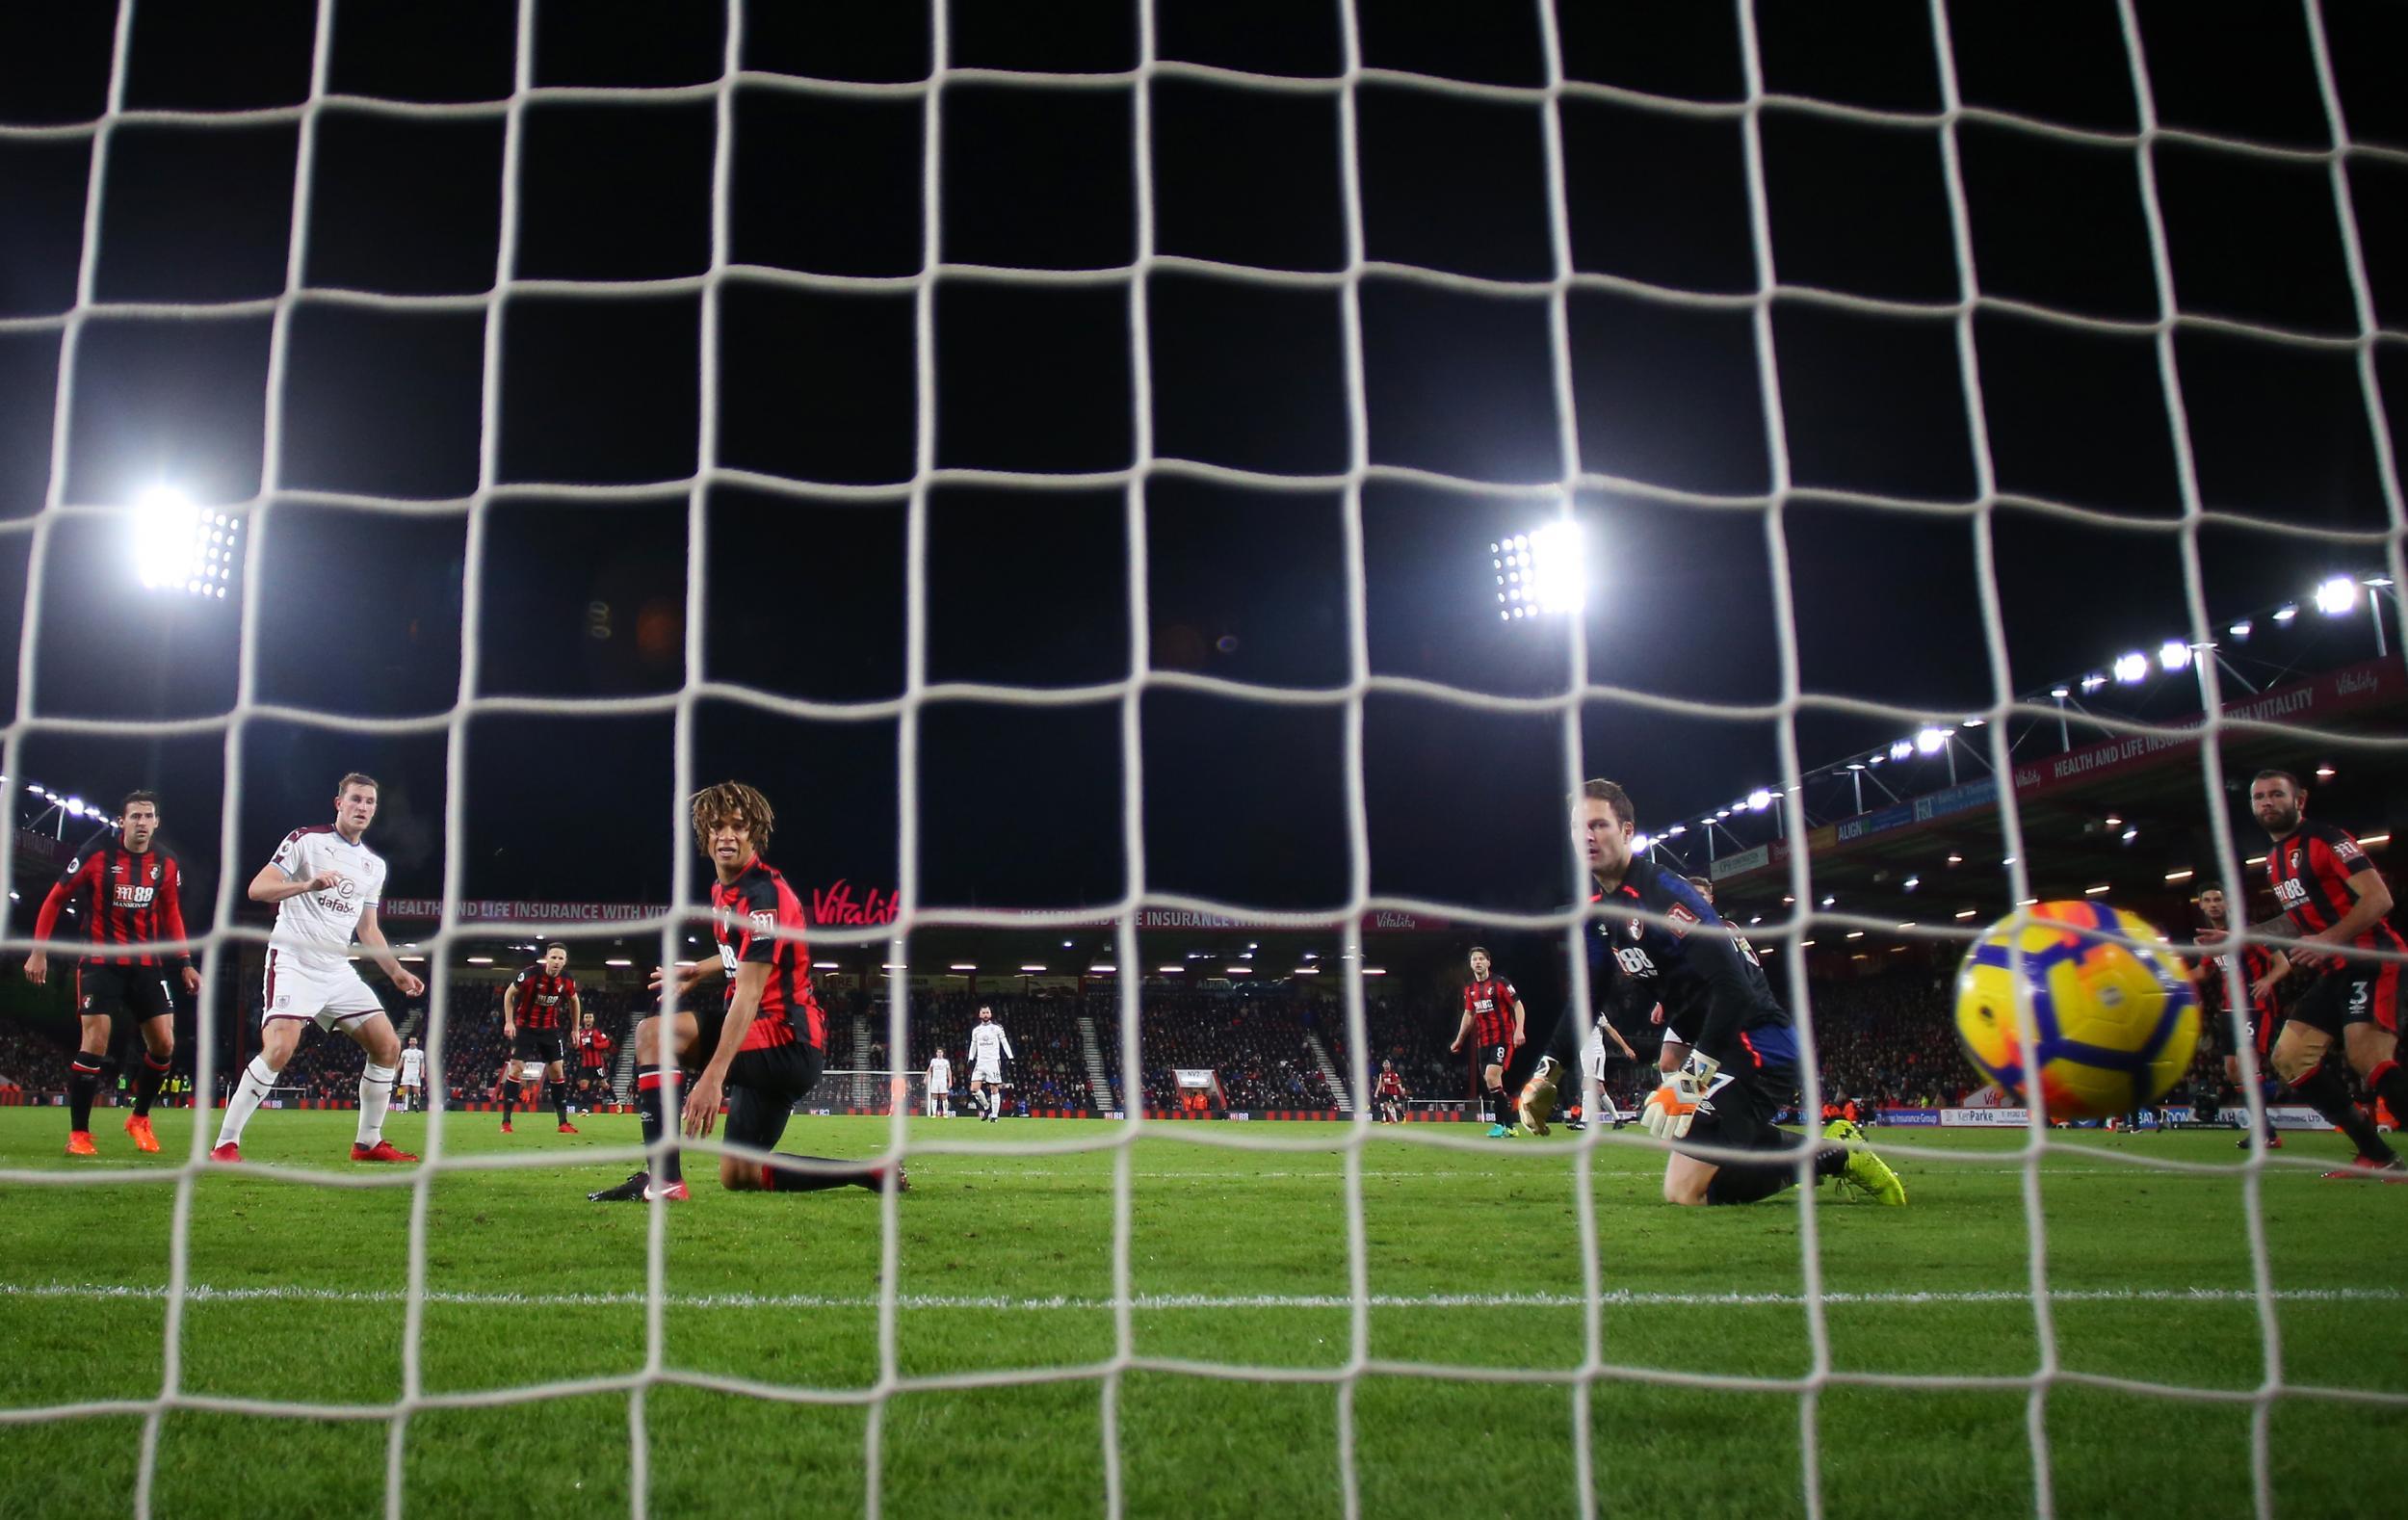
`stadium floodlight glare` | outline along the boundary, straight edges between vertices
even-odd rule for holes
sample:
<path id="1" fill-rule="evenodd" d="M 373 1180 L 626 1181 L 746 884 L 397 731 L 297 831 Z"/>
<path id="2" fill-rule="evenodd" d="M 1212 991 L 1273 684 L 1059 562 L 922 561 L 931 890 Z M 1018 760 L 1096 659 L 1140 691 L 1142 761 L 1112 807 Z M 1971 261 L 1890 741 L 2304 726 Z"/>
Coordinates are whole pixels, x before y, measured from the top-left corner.
<path id="1" fill-rule="evenodd" d="M 2146 655 L 2138 651 L 2133 651 L 2119 657 L 2113 664 L 2112 671 L 2116 680 L 2124 684 L 2136 684 L 2146 679 L 2150 663 Z"/>
<path id="2" fill-rule="evenodd" d="M 1092 963 L 1088 968 L 1090 974 L 1103 975 L 1112 975 L 1116 974 L 1116 965 L 1110 963 Z"/>
<path id="3" fill-rule="evenodd" d="M 2315 773 L 2315 777 L 2320 781 L 2331 781 L 2337 773 L 2336 768 L 2329 764 L 2322 764 L 2317 767 Z"/>
<path id="4" fill-rule="evenodd" d="M 2050 694 L 2055 698 L 2061 701 L 2071 695 L 2071 691 L 2069 687 L 2063 685 L 2059 685 L 2052 688 Z"/>
<path id="5" fill-rule="evenodd" d="M 83 817 L 87 806 L 81 798 L 69 798 L 65 804 L 69 817 Z"/>
<path id="6" fill-rule="evenodd" d="M 954 972 L 975 972 L 978 968 L 976 963 L 951 963 L 949 969 Z"/>
<path id="7" fill-rule="evenodd" d="M 1773 799 L 1773 794 L 1766 789 L 1759 788 L 1751 792 L 1745 799 L 1745 805 L 1748 811 L 1761 812 L 1770 805 Z"/>
<path id="8" fill-rule="evenodd" d="M 1977 909 L 1968 908 L 1957 912 L 1952 916 L 1959 921 L 1968 920 L 1977 915 Z"/>
<path id="9" fill-rule="evenodd" d="M 1731 809 L 1727 808 L 1716 809 L 1716 811 L 1714 816 L 1715 820 L 1723 820 L 1728 818 L 1731 813 Z"/>
<path id="10" fill-rule="evenodd" d="M 2228 635 L 2236 641 L 2245 642 L 2251 635 L 2254 629 L 2252 620 L 2244 618 L 2234 622 L 2228 626 Z"/>
<path id="11" fill-rule="evenodd" d="M 1921 883 L 1919 876 L 1911 876 L 1902 882 L 1902 890 L 1910 893 L 1918 889 Z"/>
<path id="12" fill-rule="evenodd" d="M 1040 973 L 1045 971 L 1046 967 L 1041 964 L 1029 963 L 1021 965 L 1019 969 L 1023 973 Z"/>
<path id="13" fill-rule="evenodd" d="M 2131 844 L 2136 839 L 2138 832 L 2136 826 L 2125 829 L 2120 837 L 2122 842 L 2127 845 Z"/>
<path id="14" fill-rule="evenodd" d="M 1503 574 L 1497 584 L 1510 587 L 1506 599 L 1519 605 L 1506 616 L 1531 616 L 1579 613 L 1585 600 L 1585 568 L 1583 539 L 1577 524 L 1559 519 L 1496 543 L 1492 548 L 1492 575 Z"/>
<path id="15" fill-rule="evenodd" d="M 2361 583 L 2365 587 L 2379 589 L 2392 587 L 2395 583 L 2389 576 L 2381 575 L 2374 575 L 2364 578 Z"/>
<path id="16" fill-rule="evenodd" d="M 1820 907 L 1827 909 L 1833 907 L 1836 903 L 1836 895 L 1826 895 L 1820 901 Z"/>
<path id="17" fill-rule="evenodd" d="M 1662 837 L 1669 838 L 1681 836 L 1686 832 L 1686 825 L 1680 824 L 1675 824 L 1664 830 Z"/>
<path id="18" fill-rule="evenodd" d="M 2298 609 L 2295 604 L 2286 604 L 2272 614 L 2273 620 L 2279 624 L 2289 624 L 2297 616 Z"/>
<path id="19" fill-rule="evenodd" d="M 1173 974 L 1184 974 L 1186 967 L 1181 964 L 1166 964 L 1158 966 L 1158 973 L 1166 975 Z"/>
<path id="20" fill-rule="evenodd" d="M 816 960 L 812 963 L 813 969 L 838 970 L 838 962 Z"/>
<path id="21" fill-rule="evenodd" d="M 2181 868 L 2164 874 L 2164 880 L 2169 883 L 2190 879 L 2196 874 L 2192 868 Z"/>
<path id="22" fill-rule="evenodd" d="M 2107 678 L 2104 673 L 2086 673 L 2080 681 L 2081 690 L 2085 694 L 2093 692 L 2107 684 Z"/>
<path id="23" fill-rule="evenodd" d="M 2329 616 L 2339 616 L 2350 612 L 2356 605 L 2358 594 L 2358 583 L 2346 576 L 2335 576 L 2324 581 L 2316 589 L 2315 601 L 2317 609 Z"/>
<path id="24" fill-rule="evenodd" d="M 1948 744 L 1950 737 L 1948 730 L 1936 727 L 1926 727 L 1920 730 L 1915 738 L 1914 747 L 1917 751 L 1925 755 L 1937 753 Z"/>
<path id="25" fill-rule="evenodd" d="M 1963 721 L 1961 726 L 1966 729 L 1976 729 L 1986 725 L 1986 718 L 1975 717 Z"/>
<path id="26" fill-rule="evenodd" d="M 1892 744 L 1889 748 L 1889 758 L 1894 761 L 1903 761 L 1913 754 L 1915 750 L 1914 741 L 1902 739 Z"/>
<path id="27" fill-rule="evenodd" d="M 2163 671 L 2174 672 L 2186 668 L 2190 662 L 2191 650 L 2185 642 L 2177 640 L 2168 640 L 2162 643 L 2159 652 L 2159 661 Z"/>

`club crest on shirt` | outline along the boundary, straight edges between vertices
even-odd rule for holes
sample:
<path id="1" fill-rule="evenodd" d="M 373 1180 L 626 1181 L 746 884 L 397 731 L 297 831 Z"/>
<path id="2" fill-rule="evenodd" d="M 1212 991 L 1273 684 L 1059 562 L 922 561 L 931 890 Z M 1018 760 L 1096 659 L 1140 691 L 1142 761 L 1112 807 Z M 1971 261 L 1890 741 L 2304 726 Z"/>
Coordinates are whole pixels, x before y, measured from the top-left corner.
<path id="1" fill-rule="evenodd" d="M 1628 922 L 1627 930 L 1632 939 L 1636 940 L 1643 937 L 1645 927 L 1641 919 L 1634 918 Z"/>

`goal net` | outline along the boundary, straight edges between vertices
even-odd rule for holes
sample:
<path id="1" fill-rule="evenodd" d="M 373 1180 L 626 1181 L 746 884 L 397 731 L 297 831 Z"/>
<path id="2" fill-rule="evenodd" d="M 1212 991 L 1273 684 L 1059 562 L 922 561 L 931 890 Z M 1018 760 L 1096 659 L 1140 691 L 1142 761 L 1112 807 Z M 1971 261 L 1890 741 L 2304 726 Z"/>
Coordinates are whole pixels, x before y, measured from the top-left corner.
<path id="1" fill-rule="evenodd" d="M 893 891 L 874 914 L 831 890 L 812 951 L 876 957 L 892 973 L 854 1019 L 893 1061 L 917 1059 L 910 966 L 951 932 L 1107 926 L 1084 936 L 1112 1085 L 1199 1062 L 1149 1042 L 1191 997 L 1155 925 L 1217 916 L 1330 938 L 1333 1085 L 1369 1094 L 1390 1044 L 1374 999 L 1448 1005 L 1447 987 L 1376 985 L 1383 914 L 1545 947 L 1567 1006 L 1591 1007 L 1585 875 L 1562 859 L 1562 799 L 1591 774 L 1636 792 L 1655 842 L 1753 910 L 1743 928 L 1800 1026 L 1806 1115 L 1843 1053 L 1818 1019 L 1807 951 L 1867 935 L 1915 951 L 2038 900 L 2027 735 L 2195 754 L 2197 883 L 2251 901 L 2231 799 L 2274 735 L 2294 763 L 2389 764 L 2400 735 L 2249 709 L 2235 567 L 2261 557 L 2345 571 L 2352 632 L 2397 665 L 2408 531 L 2391 422 L 2407 340 L 2379 296 L 2399 282 L 2396 39 L 2374 7 L 2306 0 L 2240 23 L 2136 0 L 2028 14 L 1938 1 L 1842 12 L 937 3 L 890 24 L 732 0 L 722 10 L 518 3 L 458 39 L 342 0 L 205 20 L 125 0 L 59 56 L 95 62 L 94 108 L 19 119 L 0 96 L 0 205 L 25 189 L 0 317 L 19 451 L 1 525 L 22 642 L 1 771 L 21 823 L 39 810 L 26 776 L 109 743 L 223 777 L 212 901 L 191 930 L 213 958 L 258 953 L 239 887 L 347 741 L 408 752 L 441 799 L 378 827 L 439 864 L 441 919 L 403 947 L 415 969 L 491 949 L 489 860 L 543 850 L 539 781 L 562 766 L 631 777 L 616 812 L 670 904 L 598 930 L 591 920 L 511 924 L 581 957 L 690 963 L 710 942 L 684 805 L 698 788 L 772 753 L 793 859 L 891 774 Z M 1594 1122 L 1572 1144 L 1504 1160 L 1468 1125 L 1379 1126 L 1373 1103 L 1327 1131 L 1125 1119 L 924 1129 L 925 1073 L 823 1073 L 797 1122 L 867 1114 L 877 1154 L 915 1169 L 872 1214 L 739 1215 L 700 1268 L 688 1227 L 726 1199 L 645 1205 L 640 1244 L 504 1238 L 561 1166 L 642 1162 L 624 1133 L 589 1151 L 499 1154 L 476 1148 L 471 1114 L 437 1106 L 424 1120 L 423 1166 L 386 1175 L 282 1166 L 216 1186 L 205 1115 L 165 1169 L 0 1167 L 0 1194 L 75 1235 L 83 1199 L 144 1193 L 144 1234 L 12 1246 L 0 1311 L 31 1356 L 91 1361 L 46 1315 L 155 1308 L 155 1386 L 0 1397 L 0 1441 L 86 1440 L 149 1515 L 276 1422 L 325 1422 L 310 1459 L 370 1474 L 386 1513 L 500 1508 L 526 1427 L 559 1418 L 594 1459 L 577 1480 L 632 1514 L 742 1507 L 789 1442 L 843 1430 L 835 1490 L 873 1516 L 955 1503 L 1114 1518 L 1203 1493 L 1355 1516 L 1427 1504 L 1616 1511 L 1874 1509 L 1869 1495 L 2011 1495 L 2010 1509 L 2170 1511 L 2203 1447 L 2231 1480 L 2210 1507 L 2265 1516 L 2381 1488 L 2286 1463 L 2345 1424 L 2353 1457 L 2385 1449 L 2407 1406 L 2390 1257 L 2316 1263 L 2283 1236 L 2276 1191 L 2314 1173 L 2255 1142 L 2238 1162 L 2014 1127 L 1985 1150 L 1924 1137 L 1881 1145 L 1930 1208 L 2005 1179 L 1956 1240 L 1886 1246 L 1810 1186 L 1742 1220 L 1657 1213 L 1662 1145 Z M 1889 805 L 1926 823 L 1986 783 L 1985 913 L 1867 909 L 1835 895 L 1828 870 Z M 144 570 L 233 615 L 222 671 L 170 637 L 111 643 L 85 572 L 140 513 L 196 537 Z M 2174 621 L 2142 662 L 2196 681 L 2197 710 L 2086 703 L 2025 645 L 2041 623 L 2098 623 L 2101 647 L 2138 637 L 2125 591 Z M 654 602 L 566 607 L 563 641 L 497 638 L 510 603 L 551 596 L 546 558 L 683 558 L 682 585 Z M 231 1222 L 256 1211 L 316 1216 L 377 1244 L 374 1267 L 242 1259 Z M 461 1369 L 515 1346 L 498 1316 L 614 1314 L 591 1357 L 483 1382 Z M 212 1092 L 258 1009 L 229 976 L 200 994 L 196 1091 Z M 1885 802 L 1865 725 L 1939 737 L 1905 744 L 1967 773 Z M 422 1034 L 435 1067 L 484 1017 L 441 974 Z M 1453 896 L 1483 832 L 1532 860 L 1519 887 Z M 251 197 L 192 197 L 213 173 L 277 165 L 270 244 Z M 364 1372 L 301 1338 L 381 1313 L 389 1332 Z M 150 411 L 200 407 L 213 436 L 134 459 Z M 1066 1487 L 989 1494 L 981 1475 L 1064 1450 Z M 957 1356 L 977 1317 L 1043 1323 L 992 1366 Z M 997 797 L 966 757 L 1084 748 L 1094 765 L 1025 765 Z M 911 1215 L 940 1189 L 995 1210 L 931 1244 Z M 432 574 L 445 617 L 349 613 Z M 290 74 L 259 99 L 211 86 L 235 52 Z M 998 678 L 981 653 L 1024 633 L 1052 673 Z M 1531 555 L 1570 543 L 1590 568 L 1587 607 Z M 341 672 L 297 685 L 279 651 L 345 644 Z M 2269 468 L 2242 435 L 2268 427 L 2325 443 Z M 1053 869 L 1084 897 L 1021 904 L 1000 883 Z M 812 1283 L 787 1292 L 747 1275 L 800 1242 Z M 2290 510 L 2294 482 L 2329 465 L 2337 509 Z M 190 503 L 136 498 L 180 466 L 210 484 Z M 2162 1193 L 2230 1183 L 2220 1213 L 2178 1215 Z M 2238 1374 L 2165 1350 L 2206 1335 L 2249 1364 Z M 9 950 L 39 896 L 20 839 Z M 1453 598 L 1456 543 L 1480 627 L 1426 613 Z M 436 649 L 458 680 L 426 685 L 393 649 Z M 1929 1314 L 1931 1338 L 1886 1340 L 1872 1315 Z M 1863 751 L 1851 809 L 1809 795 L 1852 784 L 1826 753 Z M 2207 1217 L 2219 1273 L 2179 1276 Z M 1443 1452 L 1474 1448 L 1482 1478 L 1437 1482 Z M 227 1347 L 295 1333 L 275 1371 Z M 1062 557 L 1029 585 L 1020 536 Z M 1078 839 L 1082 860 L 1047 866 L 1048 830 Z M 1453 1111 L 1454 1091 L 1414 1093 L 1414 1112 Z"/>

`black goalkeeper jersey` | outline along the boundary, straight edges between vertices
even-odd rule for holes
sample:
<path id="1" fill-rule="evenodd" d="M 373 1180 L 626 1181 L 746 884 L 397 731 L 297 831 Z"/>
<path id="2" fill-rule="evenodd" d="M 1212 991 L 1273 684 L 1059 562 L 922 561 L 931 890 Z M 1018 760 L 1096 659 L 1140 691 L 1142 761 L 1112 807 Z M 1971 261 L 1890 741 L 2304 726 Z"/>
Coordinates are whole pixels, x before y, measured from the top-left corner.
<path id="1" fill-rule="evenodd" d="M 1694 1049 L 1726 1065 L 1755 1057 L 1747 1037 L 1758 1029 L 1791 1027 L 1792 1016 L 1772 992 L 1751 945 L 1729 928 L 1686 878 L 1642 858 L 1632 860 L 1619 886 L 1592 899 L 1595 914 L 1585 930 L 1594 1007 L 1600 1010 L 1622 1009 L 1617 1028 L 1634 1012 L 1642 1020 L 1658 1002 L 1665 1009 L 1665 1024 L 1686 1035 Z M 1580 1027 L 1577 1038 L 1585 1036 L 1587 1020 L 1565 1020 Z M 1661 924 L 1636 916 L 1634 909 L 1659 916 Z"/>

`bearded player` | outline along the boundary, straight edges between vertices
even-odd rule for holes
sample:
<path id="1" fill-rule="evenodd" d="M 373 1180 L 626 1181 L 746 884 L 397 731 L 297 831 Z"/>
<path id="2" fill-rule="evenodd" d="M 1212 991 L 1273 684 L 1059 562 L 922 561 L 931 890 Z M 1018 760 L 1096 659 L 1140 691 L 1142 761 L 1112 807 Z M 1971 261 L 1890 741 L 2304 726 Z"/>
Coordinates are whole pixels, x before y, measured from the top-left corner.
<path id="1" fill-rule="evenodd" d="M 2303 816 L 2307 794 L 2288 772 L 2267 770 L 2252 778 L 2251 812 L 2272 840 L 2266 864 L 2280 916 L 2252 928 L 2280 934 L 2294 964 L 2314 963 L 2322 974 L 2296 1001 L 2270 1056 L 2277 1075 L 2347 1133 L 2360 1150 L 2350 1169 L 2326 1174 L 2332 1178 L 2374 1173 L 2392 1179 L 2408 1170 L 2350 1100 L 2339 1077 L 2321 1065 L 2338 1039 L 2350 1065 L 2396 1115 L 2408 1116 L 2408 1070 L 2396 1061 L 2402 962 L 2349 951 L 2408 956 L 2408 943 L 2386 920 L 2394 905 L 2391 890 L 2348 831 Z"/>
<path id="2" fill-rule="evenodd" d="M 1573 825 L 1589 871 L 1595 913 L 1587 927 L 1591 984 L 1607 996 L 1662 1002 L 1668 1018 L 1692 1036 L 1690 1052 L 1646 1101 L 1640 1120 L 1651 1134 L 1672 1144 L 1663 1180 L 1664 1200 L 1685 1206 L 1752 1202 L 1775 1194 L 1797 1181 L 1793 1133 L 1776 1127 L 1773 1115 L 1800 1101 L 1797 1043 L 1789 1012 L 1776 1001 L 1746 939 L 1728 928 L 1693 885 L 1635 852 L 1636 813 L 1624 789 L 1608 780 L 1589 780 L 1574 800 Z M 1813 1176 L 1845 1180 L 1885 1204 L 1903 1205 L 1906 1192 L 1897 1175 L 1863 1144 L 1862 1132 L 1842 1118 L 1825 1127 L 1826 1143 L 1812 1150 Z M 1524 1094 L 1524 1121 L 1540 1133 L 1555 1104 L 1557 1072 L 1571 1070 L 1585 1030 L 1569 1016 L 1557 1026 L 1553 1050 Z M 1720 1160 L 1695 1153 L 1703 1145 L 1764 1155 L 1763 1159 Z"/>
<path id="3" fill-rule="evenodd" d="M 400 963 L 383 935 L 377 915 L 387 866 L 361 842 L 378 810 L 380 790 L 374 778 L 353 772 L 338 783 L 334 823 L 290 832 L 248 886 L 250 901 L 278 904 L 266 963 L 260 1052 L 246 1068 L 228 1102 L 211 1159 L 239 1163 L 241 1134 L 298 1048 L 305 1025 L 344 1032 L 367 1055 L 358 1088 L 358 1121 L 350 1158 L 355 1162 L 408 1163 L 419 1159 L 393 1146 L 380 1133 L 400 1067 L 401 1042 L 381 1005 L 352 965 L 348 954 L 354 935 L 395 986 L 413 999 L 424 991 L 423 982 Z"/>
<path id="4" fill-rule="evenodd" d="M 1513 1050 L 1525 1042 L 1526 1009 L 1511 982 L 1495 975 L 1492 959 L 1485 947 L 1474 946 L 1468 956 L 1472 980 L 1462 990 L 1462 1017 L 1449 1052 L 1459 1053 L 1467 1036 L 1472 1036 L 1492 1118 L 1488 1138 L 1509 1138 L 1517 1120 L 1514 1100 L 1504 1085 L 1504 1075 Z"/>
<path id="5" fill-rule="evenodd" d="M 726 1100 L 726 1141 L 769 1153 L 782 1136 L 797 1101 L 811 1092 L 824 1065 L 825 1021 L 809 983 L 804 907 L 787 879 L 760 856 L 773 831 L 774 812 L 761 793 L 742 782 L 726 781 L 700 791 L 691 799 L 691 820 L 698 849 L 716 872 L 710 894 L 719 957 L 673 974 L 655 967 L 649 982 L 665 993 L 662 1012 L 641 1019 L 637 1027 L 638 1110 L 645 1145 L 658 1156 L 657 1170 L 640 1170 L 617 1186 L 588 1195 L 595 1201 L 689 1198 L 676 1144 L 662 1148 L 678 1067 L 696 1070 L 683 1104 L 678 1130 L 688 1139 L 708 1138 Z M 898 1192 L 908 1189 L 903 1169 L 776 1152 L 764 1161 L 723 1153 L 720 1166 L 720 1184 L 730 1192 L 811 1192 L 851 1185 L 878 1190 L 891 1177 Z M 694 998 L 702 982 L 722 975 L 728 985 L 719 999 Z"/>
<path id="6" fill-rule="evenodd" d="M 136 1021 L 144 1046 L 144 1064 L 134 1088 L 134 1107 L 123 1127 L 140 1152 L 154 1153 L 160 1149 L 148 1116 L 174 1052 L 172 1002 L 167 965 L 172 959 L 186 992 L 197 996 L 201 983 L 190 952 L 166 957 L 147 948 L 152 941 L 188 938 L 180 905 L 181 865 L 155 841 L 160 816 L 156 794 L 135 790 L 121 803 L 117 839 L 103 838 L 70 864 L 40 905 L 34 932 L 38 942 L 53 937 L 63 909 L 74 904 L 92 943 L 78 965 L 76 992 L 81 1040 L 69 1073 L 70 1131 L 65 1153 L 73 1157 L 97 1155 L 89 1120 L 118 1016 Z M 47 983 L 48 954 L 38 948 L 23 963 L 27 980 L 38 985 Z"/>
<path id="7" fill-rule="evenodd" d="M 568 1097 L 564 1070 L 564 1032 L 575 1029 L 583 1013 L 576 981 L 565 972 L 568 953 L 564 943 L 547 944 L 541 961 L 523 970 L 504 995 L 503 1032 L 517 1064 L 517 1095 L 532 1113 L 537 1081 L 544 1083 L 556 1114 L 559 1134 L 578 1134 L 567 1115 Z M 501 1132 L 512 1133 L 512 1086 L 503 1084 Z"/>
<path id="8" fill-rule="evenodd" d="M 994 1018 L 991 1007 L 982 1006 L 977 1012 L 978 1023 L 971 1032 L 968 1047 L 971 1093 L 984 1122 L 998 1122 L 1002 1114 L 1004 1088 L 1003 1061 L 1016 1059 L 1007 1035 Z"/>

